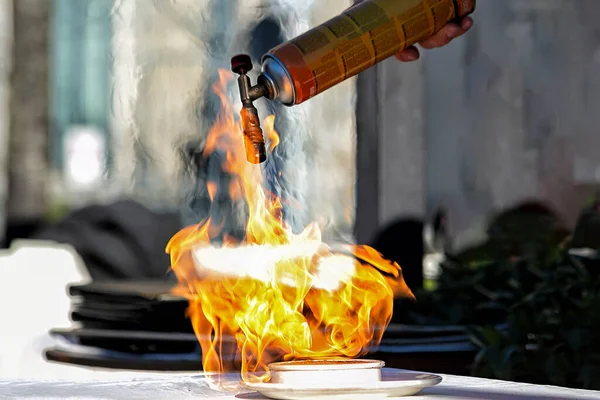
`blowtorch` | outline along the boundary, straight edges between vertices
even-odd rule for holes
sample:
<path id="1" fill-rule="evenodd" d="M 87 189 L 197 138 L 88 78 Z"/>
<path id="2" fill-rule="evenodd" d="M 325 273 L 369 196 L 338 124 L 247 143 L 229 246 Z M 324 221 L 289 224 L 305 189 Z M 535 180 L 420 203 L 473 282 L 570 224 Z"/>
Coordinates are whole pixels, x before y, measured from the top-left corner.
<path id="1" fill-rule="evenodd" d="M 232 71 L 239 75 L 238 83 L 242 105 L 241 118 L 247 159 L 250 163 L 259 164 L 266 160 L 265 143 L 258 113 L 252 102 L 262 97 L 279 102 L 287 106 L 297 105 L 315 96 L 405 49 L 433 35 L 449 22 L 460 19 L 474 12 L 476 0 L 365 0 L 335 17 L 299 36 L 277 46 L 264 55 L 261 62 L 261 71 L 256 85 L 252 85 L 248 72 L 253 68 L 250 56 L 243 54 L 234 56 L 231 60 Z"/>

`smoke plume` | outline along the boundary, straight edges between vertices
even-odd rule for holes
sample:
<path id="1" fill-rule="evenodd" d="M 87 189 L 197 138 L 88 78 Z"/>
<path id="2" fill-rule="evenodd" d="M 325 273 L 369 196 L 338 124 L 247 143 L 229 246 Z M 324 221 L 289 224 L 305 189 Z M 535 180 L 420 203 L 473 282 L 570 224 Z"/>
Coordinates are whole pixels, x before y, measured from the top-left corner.
<path id="1" fill-rule="evenodd" d="M 217 198 L 211 208 L 206 187 L 207 180 L 226 185 L 227 176 L 220 167 L 222 161 L 218 152 L 207 158 L 202 155 L 208 130 L 215 120 L 221 105 L 211 87 L 218 79 L 218 68 L 229 69 L 231 55 L 249 52 L 256 67 L 251 75 L 254 82 L 259 71 L 261 56 L 274 46 L 305 31 L 316 24 L 342 11 L 349 1 L 341 0 L 320 4 L 312 0 L 152 0 L 119 0 L 114 9 L 114 44 L 115 52 L 114 121 L 120 136 L 114 141 L 118 174 L 124 187 L 146 204 L 155 208 L 176 207 L 181 210 L 184 225 L 196 223 L 207 217 L 209 209 L 227 219 L 230 233 L 238 232 L 244 223 L 244 204 L 234 204 L 227 198 Z M 349 81 L 302 105 L 289 107 L 259 99 L 256 105 L 262 118 L 270 114 L 276 114 L 276 128 L 282 140 L 263 168 L 267 186 L 284 199 L 286 220 L 296 232 L 310 221 L 315 219 L 330 227 L 326 232 L 350 232 L 353 223 L 354 185 L 354 82 Z M 234 105 L 240 102 L 236 84 L 232 81 L 230 98 Z"/>

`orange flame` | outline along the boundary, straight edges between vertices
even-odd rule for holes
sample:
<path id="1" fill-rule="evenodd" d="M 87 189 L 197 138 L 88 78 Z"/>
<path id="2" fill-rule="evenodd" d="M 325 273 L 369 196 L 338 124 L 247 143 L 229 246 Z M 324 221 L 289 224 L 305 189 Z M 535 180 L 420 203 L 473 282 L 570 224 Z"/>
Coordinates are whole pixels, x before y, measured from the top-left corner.
<path id="1" fill-rule="evenodd" d="M 268 380 L 268 363 L 279 360 L 361 356 L 379 344 L 392 315 L 393 297 L 398 296 L 413 296 L 403 279 L 401 269 L 397 264 L 384 260 L 378 252 L 366 246 L 345 246 L 335 250 L 321 242 L 321 231 L 316 223 L 310 224 L 301 234 L 293 234 L 282 218 L 282 206 L 279 198 L 266 194 L 261 168 L 246 161 L 240 124 L 227 98 L 227 85 L 234 75 L 221 69 L 220 80 L 212 87 L 221 100 L 222 107 L 216 122 L 209 132 L 205 153 L 209 154 L 218 149 L 226 154 L 224 169 L 233 176 L 228 190 L 232 199 L 244 199 L 248 207 L 248 217 L 245 240 L 238 242 L 232 238 L 226 238 L 220 248 L 214 247 L 210 239 L 218 228 L 209 218 L 205 223 L 183 229 L 172 238 L 167 247 L 173 269 L 180 283 L 176 291 L 191 300 L 188 314 L 202 349 L 204 372 L 221 373 L 241 369 L 243 380 Z M 265 119 L 266 134 L 269 139 L 271 152 L 280 140 L 274 128 L 274 116 Z M 218 189 L 216 183 L 208 183 L 211 200 Z"/>

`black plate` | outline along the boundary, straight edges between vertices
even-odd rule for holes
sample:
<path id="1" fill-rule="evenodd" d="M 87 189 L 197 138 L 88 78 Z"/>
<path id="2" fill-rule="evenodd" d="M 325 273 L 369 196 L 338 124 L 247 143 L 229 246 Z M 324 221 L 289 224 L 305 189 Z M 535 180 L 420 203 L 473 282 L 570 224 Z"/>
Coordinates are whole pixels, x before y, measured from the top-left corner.
<path id="1" fill-rule="evenodd" d="M 116 330 L 160 331 L 165 332 L 193 332 L 190 322 L 185 315 L 189 302 L 184 298 L 170 293 L 174 285 L 168 282 L 160 281 L 144 281 L 138 282 L 128 281 L 126 282 L 98 282 L 82 285 L 73 285 L 69 287 L 69 292 L 73 299 L 71 314 L 71 319 L 86 328 Z"/>
<path id="2" fill-rule="evenodd" d="M 82 366 L 113 369 L 147 371 L 173 371 L 181 372 L 202 371 L 202 363 L 200 354 L 178 355 L 154 355 L 153 357 L 143 356 L 134 356 L 126 354 L 115 353 L 99 354 L 91 354 L 83 353 L 56 348 L 52 348 L 45 351 L 45 358 L 49 361 Z"/>
<path id="3" fill-rule="evenodd" d="M 182 297 L 171 294 L 170 292 L 175 285 L 171 282 L 159 281 L 118 281 L 112 282 L 94 282 L 82 285 L 73 285 L 69 286 L 68 291 L 71 296 L 81 296 L 85 298 L 113 299 L 110 301 L 116 301 L 128 303 L 134 303 L 137 301 L 147 302 L 145 301 L 181 301 Z"/>
<path id="4" fill-rule="evenodd" d="M 50 331 L 50 335 L 55 338 L 60 338 L 74 345 L 86 346 L 119 352 L 133 354 L 173 354 L 192 353 L 200 351 L 198 341 L 194 333 L 172 333 L 161 332 L 110 330 L 80 328 L 82 329 L 55 329 Z"/>

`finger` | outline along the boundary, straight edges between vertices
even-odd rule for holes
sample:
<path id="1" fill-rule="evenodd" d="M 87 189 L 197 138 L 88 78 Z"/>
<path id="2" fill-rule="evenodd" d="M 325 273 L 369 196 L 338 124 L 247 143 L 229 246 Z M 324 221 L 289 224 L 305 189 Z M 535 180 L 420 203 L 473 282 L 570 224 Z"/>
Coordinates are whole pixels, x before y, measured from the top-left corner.
<path id="1" fill-rule="evenodd" d="M 446 45 L 454 38 L 459 36 L 463 29 L 457 24 L 453 23 L 450 23 L 445 26 L 438 32 L 432 36 L 425 40 L 418 44 L 425 49 L 431 49 L 441 47 Z"/>
<path id="2" fill-rule="evenodd" d="M 420 57 L 420 55 L 418 50 L 415 46 L 411 46 L 397 53 L 395 56 L 398 60 L 405 62 L 409 62 L 418 60 Z"/>
<path id="3" fill-rule="evenodd" d="M 470 30 L 473 25 L 474 22 L 472 18 L 470 17 L 466 17 L 462 19 L 460 24 L 463 31 L 462 34 L 463 34 Z"/>
<path id="4" fill-rule="evenodd" d="M 461 29 L 459 33 L 450 40 L 452 40 L 462 36 L 470 30 L 473 25 L 473 19 L 469 17 L 464 17 L 460 22 L 460 29 Z"/>
<path id="5" fill-rule="evenodd" d="M 473 18 L 467 17 L 461 20 L 459 24 L 453 23 L 448 24 L 437 33 L 419 44 L 426 49 L 431 49 L 444 46 L 453 40 L 461 36 L 471 29 L 473 25 Z"/>

